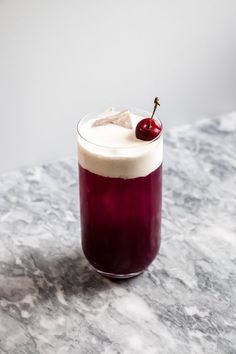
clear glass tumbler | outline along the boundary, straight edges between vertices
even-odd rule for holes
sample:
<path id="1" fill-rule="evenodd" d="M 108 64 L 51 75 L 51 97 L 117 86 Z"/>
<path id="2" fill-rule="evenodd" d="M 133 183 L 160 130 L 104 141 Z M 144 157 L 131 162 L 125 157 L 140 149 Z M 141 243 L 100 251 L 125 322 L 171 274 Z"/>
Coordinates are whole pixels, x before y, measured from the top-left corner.
<path id="1" fill-rule="evenodd" d="M 81 132 L 82 125 L 90 119 L 95 118 L 96 114 L 90 114 L 79 121 L 77 130 L 80 203 L 80 213 L 82 246 L 85 257 L 96 271 L 105 276 L 115 278 L 127 278 L 135 276 L 143 272 L 155 258 L 160 248 L 161 232 L 162 179 L 163 141 L 163 129 L 157 138 L 140 145 L 130 147 L 107 147 L 100 144 L 94 144 L 86 139 Z M 147 117 L 148 113 L 137 111 L 133 113 Z M 158 120 L 161 127 L 162 123 Z"/>

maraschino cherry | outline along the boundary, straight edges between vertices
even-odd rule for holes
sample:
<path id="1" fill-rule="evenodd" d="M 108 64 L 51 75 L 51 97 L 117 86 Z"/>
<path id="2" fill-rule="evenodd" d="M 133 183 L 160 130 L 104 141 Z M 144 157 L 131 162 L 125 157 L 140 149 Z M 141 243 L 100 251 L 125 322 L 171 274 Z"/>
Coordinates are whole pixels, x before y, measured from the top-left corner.
<path id="1" fill-rule="evenodd" d="M 157 96 L 154 100 L 154 107 L 152 115 L 150 118 L 145 118 L 143 119 L 137 124 L 135 132 L 136 138 L 146 141 L 150 141 L 154 139 L 159 135 L 161 131 L 161 127 L 157 121 L 153 118 L 156 110 L 157 106 L 160 106 L 160 102 L 158 97 Z"/>

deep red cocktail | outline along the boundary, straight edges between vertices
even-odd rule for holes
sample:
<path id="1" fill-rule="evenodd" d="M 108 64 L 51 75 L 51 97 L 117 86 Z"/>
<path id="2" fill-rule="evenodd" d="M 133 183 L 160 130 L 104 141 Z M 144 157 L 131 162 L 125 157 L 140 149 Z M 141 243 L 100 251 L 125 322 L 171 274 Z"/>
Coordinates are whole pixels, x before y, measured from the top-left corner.
<path id="1" fill-rule="evenodd" d="M 119 146 L 114 153 L 114 147 L 96 146 L 80 136 L 79 143 L 79 176 L 82 247 L 85 255 L 90 264 L 99 272 L 104 275 L 117 278 L 127 278 L 138 274 L 148 267 L 156 256 L 160 247 L 161 224 L 162 178 L 162 137 L 138 147 L 139 152 L 135 153 L 131 150 L 137 147 L 122 147 L 122 153 Z M 149 154 L 157 154 L 161 154 L 157 159 Z M 112 149 L 108 154 L 106 150 Z M 129 169 L 129 164 L 134 167 Z M 127 154 L 124 150 L 128 150 Z"/>
<path id="2" fill-rule="evenodd" d="M 129 274 L 138 273 L 143 270 L 153 261 L 160 247 L 161 209 L 162 179 L 162 165 L 147 176 L 132 179 L 112 178 L 97 175 L 86 170 L 79 166 L 80 190 L 81 216 L 82 238 L 82 246 L 86 257 L 94 268 L 106 273 L 116 274 Z"/>

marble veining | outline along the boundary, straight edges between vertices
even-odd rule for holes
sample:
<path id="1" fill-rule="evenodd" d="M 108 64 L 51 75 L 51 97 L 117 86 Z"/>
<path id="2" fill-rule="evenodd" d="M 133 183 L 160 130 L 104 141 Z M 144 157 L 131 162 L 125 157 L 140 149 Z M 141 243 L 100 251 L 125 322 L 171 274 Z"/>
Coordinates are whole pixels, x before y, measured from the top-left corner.
<path id="1" fill-rule="evenodd" d="M 116 282 L 105 279 L 91 270 L 81 251 L 78 201 L 77 168 L 76 159 L 65 159 L 35 167 L 0 175 L 0 354 L 93 354 L 101 353 L 194 354 L 207 353 L 236 354 L 236 113 L 219 118 L 202 120 L 193 125 L 177 128 L 165 134 L 162 246 L 159 255 L 147 271 L 137 278 Z"/>

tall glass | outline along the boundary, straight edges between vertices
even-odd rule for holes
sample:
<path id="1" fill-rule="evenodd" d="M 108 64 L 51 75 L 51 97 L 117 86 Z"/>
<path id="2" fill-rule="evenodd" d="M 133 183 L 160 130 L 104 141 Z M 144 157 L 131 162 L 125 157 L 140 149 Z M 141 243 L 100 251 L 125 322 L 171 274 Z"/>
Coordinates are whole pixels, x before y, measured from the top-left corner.
<path id="1" fill-rule="evenodd" d="M 79 121 L 77 130 L 78 144 L 79 179 L 80 201 L 80 213 L 82 244 L 84 255 L 95 270 L 105 276 L 115 278 L 128 278 L 142 273 L 155 258 L 160 248 L 161 232 L 162 177 L 162 162 L 163 156 L 162 152 L 163 140 L 162 133 L 155 139 L 140 145 L 129 147 L 117 147 L 113 148 L 100 145 L 92 143 L 84 138 L 81 131 L 82 125 L 90 119 L 97 116 L 93 114 L 85 117 Z M 148 117 L 148 113 L 137 111 L 133 113 Z"/>

